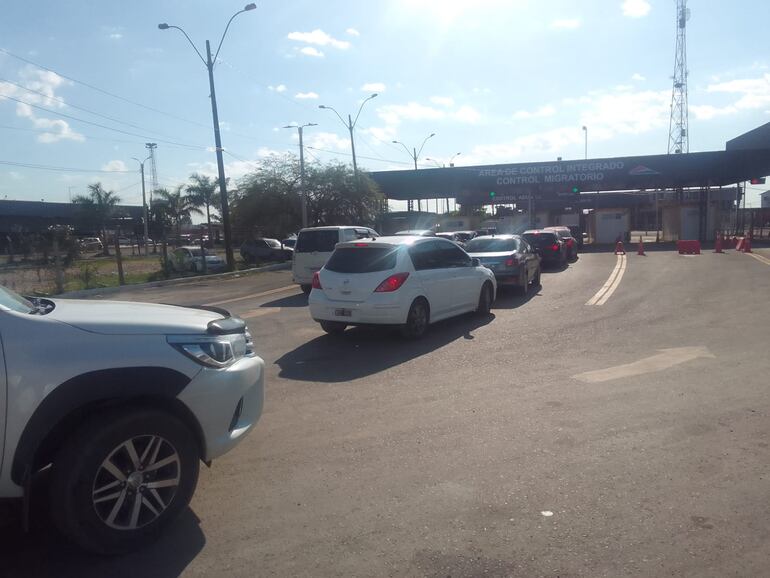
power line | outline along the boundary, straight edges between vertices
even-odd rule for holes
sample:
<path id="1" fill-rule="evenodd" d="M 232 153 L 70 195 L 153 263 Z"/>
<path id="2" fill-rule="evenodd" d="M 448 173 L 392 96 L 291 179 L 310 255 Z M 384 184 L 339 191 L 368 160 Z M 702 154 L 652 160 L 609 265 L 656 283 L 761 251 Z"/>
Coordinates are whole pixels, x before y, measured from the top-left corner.
<path id="1" fill-rule="evenodd" d="M 361 158 L 374 161 L 405 165 L 411 165 L 413 164 L 408 162 L 402 161 L 398 161 L 389 159 L 369 157 L 365 156 L 357 155 L 357 158 Z M 304 148 L 314 150 L 320 152 L 342 156 L 350 157 L 353 155 L 350 153 L 346 153 L 337 151 L 333 151 L 310 146 L 306 145 Z"/>
<path id="2" fill-rule="evenodd" d="M 142 138 L 156 140 L 165 144 L 170 144 L 182 147 L 198 150 L 207 150 L 207 147 L 196 145 L 192 145 L 170 141 L 136 133 L 126 131 L 91 121 L 72 116 L 67 114 L 21 100 L 11 96 L 3 95 L 0 98 L 4 98 L 40 110 L 59 116 L 83 123 L 119 133 Z"/>
<path id="3" fill-rule="evenodd" d="M 6 54 L 11 57 L 46 71 L 54 73 L 61 77 L 111 97 L 144 109 L 191 124 L 206 128 L 210 128 L 208 125 L 187 119 L 143 104 L 137 102 L 113 93 L 66 75 L 17 55 L 0 46 L 0 52 Z"/>
<path id="4" fill-rule="evenodd" d="M 133 173 L 136 171 L 130 170 L 115 170 L 93 169 L 85 169 L 69 167 L 64 167 L 38 164 L 28 163 L 21 163 L 17 162 L 0 160 L 0 165 L 12 166 L 33 169 L 54 171 L 63 172 L 74 172 L 97 173 L 116 173 L 120 174 Z"/>

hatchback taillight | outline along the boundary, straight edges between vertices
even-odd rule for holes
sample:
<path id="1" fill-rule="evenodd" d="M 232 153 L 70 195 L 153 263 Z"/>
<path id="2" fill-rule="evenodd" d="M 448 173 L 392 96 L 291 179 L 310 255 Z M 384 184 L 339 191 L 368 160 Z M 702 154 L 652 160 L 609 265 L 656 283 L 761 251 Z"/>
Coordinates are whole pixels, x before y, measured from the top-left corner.
<path id="1" fill-rule="evenodd" d="M 519 264 L 518 259 L 515 255 L 505 261 L 505 266 L 510 267 L 516 266 Z"/>
<path id="2" fill-rule="evenodd" d="M 551 248 L 554 252 L 559 251 L 559 245 L 556 243 L 554 243 Z"/>
<path id="3" fill-rule="evenodd" d="M 375 290 L 375 292 L 392 292 L 398 290 L 404 283 L 407 279 L 410 273 L 406 272 L 392 275 L 385 279 Z"/>
<path id="4" fill-rule="evenodd" d="M 312 288 L 315 289 L 322 289 L 322 285 L 321 287 L 319 272 L 317 271 L 313 273 L 312 282 Z"/>

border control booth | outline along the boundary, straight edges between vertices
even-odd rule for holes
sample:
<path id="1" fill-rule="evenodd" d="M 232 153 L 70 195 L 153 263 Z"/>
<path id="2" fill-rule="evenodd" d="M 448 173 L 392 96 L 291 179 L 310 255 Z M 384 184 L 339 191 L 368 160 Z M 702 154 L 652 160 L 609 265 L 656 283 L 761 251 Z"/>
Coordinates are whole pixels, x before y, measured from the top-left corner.
<path id="1" fill-rule="evenodd" d="M 584 231 L 592 230 L 596 242 L 611 242 L 623 228 L 631 227 L 631 215 L 637 224 L 644 213 L 653 215 L 656 226 L 662 225 L 665 240 L 691 239 L 708 240 L 733 217 L 742 194 L 740 183 L 770 174 L 770 122 L 726 143 L 726 150 L 689 153 L 523 163 L 373 172 L 371 176 L 388 199 L 403 200 L 455 199 L 465 212 L 483 206 L 505 207 L 507 211 L 523 216 L 524 227 L 579 224 Z"/>

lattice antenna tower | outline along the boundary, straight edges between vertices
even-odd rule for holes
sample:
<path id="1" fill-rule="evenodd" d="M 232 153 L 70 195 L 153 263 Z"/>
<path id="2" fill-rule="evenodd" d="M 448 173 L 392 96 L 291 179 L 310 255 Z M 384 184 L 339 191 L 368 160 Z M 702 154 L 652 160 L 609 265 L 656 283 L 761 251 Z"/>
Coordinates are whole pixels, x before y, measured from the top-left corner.
<path id="1" fill-rule="evenodd" d="M 157 143 L 146 143 L 146 147 L 149 151 L 150 162 L 151 166 L 151 179 L 150 202 L 150 207 L 152 207 L 153 198 L 153 194 L 158 188 L 158 184 L 157 171 L 155 150 L 157 149 Z"/>
<path id="2" fill-rule="evenodd" d="M 687 80 L 688 74 L 686 52 L 686 26 L 691 14 L 686 5 L 688 0 L 677 0 L 676 37 L 675 63 L 674 68 L 668 143 L 668 154 L 689 153 L 688 109 L 688 99 Z"/>

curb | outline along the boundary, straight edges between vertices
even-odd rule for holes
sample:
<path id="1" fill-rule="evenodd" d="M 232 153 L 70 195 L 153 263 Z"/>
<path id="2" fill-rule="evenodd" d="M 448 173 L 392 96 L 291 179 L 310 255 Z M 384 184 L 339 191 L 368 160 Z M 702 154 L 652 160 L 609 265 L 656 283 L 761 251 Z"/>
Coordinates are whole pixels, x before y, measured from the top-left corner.
<path id="1" fill-rule="evenodd" d="M 271 265 L 232 272 L 201 276 L 197 276 L 166 280 L 137 284 L 90 289 L 70 292 L 52 296 L 52 298 L 59 299 L 75 299 L 98 295 L 107 295 L 125 291 L 140 290 L 150 288 L 162 287 L 180 285 L 208 280 L 236 278 L 264 272 L 282 270 L 287 270 L 291 268 L 291 262 L 285 262 Z"/>

